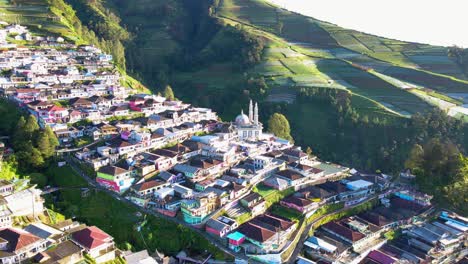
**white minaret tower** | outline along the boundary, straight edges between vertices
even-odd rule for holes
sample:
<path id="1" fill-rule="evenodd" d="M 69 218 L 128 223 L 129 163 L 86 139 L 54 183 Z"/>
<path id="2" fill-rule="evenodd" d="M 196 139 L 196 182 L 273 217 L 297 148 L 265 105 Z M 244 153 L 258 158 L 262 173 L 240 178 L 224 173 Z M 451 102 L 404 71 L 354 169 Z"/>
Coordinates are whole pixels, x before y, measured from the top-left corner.
<path id="1" fill-rule="evenodd" d="M 258 103 L 255 103 L 254 114 L 254 121 L 255 125 L 258 125 L 259 121 L 258 123 Z"/>
<path id="2" fill-rule="evenodd" d="M 249 116 L 249 121 L 252 122 L 254 118 L 253 115 L 253 110 L 254 112 L 253 108 L 253 104 L 252 100 L 250 100 L 249 109 L 249 114 L 248 118 Z"/>

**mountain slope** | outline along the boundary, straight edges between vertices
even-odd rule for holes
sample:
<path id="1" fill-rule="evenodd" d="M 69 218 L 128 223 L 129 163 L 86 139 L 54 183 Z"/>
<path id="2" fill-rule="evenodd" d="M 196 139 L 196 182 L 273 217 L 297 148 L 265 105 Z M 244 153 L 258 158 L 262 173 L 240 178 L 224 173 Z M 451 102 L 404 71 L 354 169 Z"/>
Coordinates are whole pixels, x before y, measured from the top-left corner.
<path id="1" fill-rule="evenodd" d="M 447 56 L 447 48 L 391 40 L 341 28 L 335 25 L 281 9 L 262 0 L 109 0 L 96 1 L 85 0 L 14 0 L 24 5 L 48 6 L 51 15 L 59 18 L 60 25 L 65 26 L 69 38 L 98 44 L 118 58 L 119 67 L 131 73 L 154 91 L 161 91 L 166 84 L 172 84 L 178 98 L 197 105 L 214 108 L 224 120 L 231 120 L 253 99 L 260 102 L 260 114 L 264 124 L 274 111 L 286 114 L 291 123 L 293 137 L 299 145 L 312 147 L 322 158 L 368 169 L 394 170 L 401 167 L 411 145 L 416 142 L 422 142 L 436 133 L 421 133 L 419 123 L 407 117 L 443 106 L 447 110 L 462 102 L 446 96 L 467 92 L 468 88 L 466 77 L 456 62 Z M 427 115 L 427 119 L 437 119 L 438 128 L 440 113 Z M 57 6 L 67 4 L 66 12 L 59 12 Z M 461 136 L 454 132 L 457 143 L 462 144 Z M 439 104 L 439 99 L 448 100 L 450 104 Z M 424 126 L 431 123 L 425 119 Z"/>

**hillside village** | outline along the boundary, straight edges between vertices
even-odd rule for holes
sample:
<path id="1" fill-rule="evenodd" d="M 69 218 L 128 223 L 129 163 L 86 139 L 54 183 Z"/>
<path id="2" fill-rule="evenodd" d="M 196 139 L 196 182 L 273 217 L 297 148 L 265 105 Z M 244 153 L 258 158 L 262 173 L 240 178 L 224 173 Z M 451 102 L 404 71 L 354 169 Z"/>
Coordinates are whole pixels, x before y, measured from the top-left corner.
<path id="1" fill-rule="evenodd" d="M 112 57 L 93 46 L 75 46 L 58 37 L 37 37 L 21 25 L 5 25 L 0 31 L 0 71 L 0 93 L 36 118 L 41 128 L 50 127 L 60 143 L 56 151 L 59 166 L 70 166 L 93 187 L 111 192 L 118 199 L 130 202 L 147 212 L 165 217 L 203 231 L 208 238 L 239 260 L 272 263 L 293 262 L 304 263 L 453 263 L 466 260 L 468 239 L 468 219 L 446 210 L 435 209 L 431 204 L 431 197 L 415 190 L 413 186 L 396 180 L 396 176 L 360 171 L 324 161 L 286 140 L 265 132 L 259 113 L 260 104 L 250 101 L 233 121 L 221 121 L 214 111 L 158 95 L 141 93 L 122 85 L 122 77 L 112 63 Z M 0 189 L 3 202 L 0 235 L 3 242 L 0 247 L 2 263 L 16 263 L 28 259 L 41 263 L 79 263 L 87 258 L 102 263 L 116 259 L 130 263 L 206 263 L 211 256 L 191 256 L 181 253 L 174 258 L 150 256 L 147 251 L 132 253 L 117 249 L 111 236 L 95 226 L 87 226 L 68 220 L 55 223 L 39 220 L 39 215 L 48 215 L 40 190 L 26 183 L 4 181 Z M 17 217 L 27 217 L 31 223 L 25 226 L 18 223 Z M 43 193 L 53 193 L 60 186 L 48 186 Z M 397 176 L 411 182 L 412 174 L 403 173 Z M 23 236 L 29 243 L 19 243 Z M 17 45 L 19 41 L 28 45 Z"/>

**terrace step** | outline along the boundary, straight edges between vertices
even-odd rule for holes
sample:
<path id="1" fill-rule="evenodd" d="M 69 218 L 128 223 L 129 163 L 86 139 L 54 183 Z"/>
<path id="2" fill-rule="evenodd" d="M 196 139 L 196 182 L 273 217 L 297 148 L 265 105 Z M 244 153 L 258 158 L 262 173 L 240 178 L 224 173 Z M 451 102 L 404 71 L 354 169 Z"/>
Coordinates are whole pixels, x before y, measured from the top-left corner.
<path id="1" fill-rule="evenodd" d="M 236 218 L 246 213 L 248 211 L 241 206 L 239 205 L 234 207 L 226 211 L 227 215 L 232 218 Z"/>

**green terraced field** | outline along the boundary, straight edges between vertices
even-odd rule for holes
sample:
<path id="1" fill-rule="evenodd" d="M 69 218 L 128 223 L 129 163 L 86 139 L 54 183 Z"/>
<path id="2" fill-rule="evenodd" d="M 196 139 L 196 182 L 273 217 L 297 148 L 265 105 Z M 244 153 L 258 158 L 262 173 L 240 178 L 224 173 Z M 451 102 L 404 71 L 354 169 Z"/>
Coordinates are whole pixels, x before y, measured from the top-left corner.
<path id="1" fill-rule="evenodd" d="M 230 85 L 243 85 L 244 78 L 264 77 L 269 89 L 265 96 L 275 95 L 274 89 L 291 90 L 292 97 L 287 96 L 288 100 L 296 95 L 298 87 L 324 87 L 332 89 L 347 89 L 354 93 L 360 109 L 368 113 L 381 114 L 394 111 L 404 115 L 425 111 L 431 107 L 420 98 L 390 83 L 381 76 L 367 72 L 371 70 L 384 74 L 397 80 L 442 92 L 467 92 L 468 83 L 464 81 L 466 77 L 461 71 L 457 64 L 447 57 L 445 48 L 388 39 L 342 28 L 338 26 L 294 13 L 277 7 L 262 0 L 222 0 L 215 14 L 219 20 L 232 25 L 240 25 L 252 34 L 264 39 L 266 47 L 260 63 L 245 72 L 238 72 L 228 63 L 213 63 L 191 72 L 175 72 L 173 77 L 179 82 L 191 82 L 201 91 L 221 92 Z M 154 61 L 155 65 L 143 65 L 133 62 L 133 70 L 144 76 L 153 75 L 159 62 L 182 47 L 181 42 L 170 29 L 172 20 L 160 20 L 140 14 L 148 14 L 148 8 L 161 13 L 172 0 L 138 0 L 138 4 L 131 1 L 122 1 L 112 0 L 105 3 L 111 8 L 118 6 L 118 15 L 125 18 L 124 25 L 138 33 L 132 40 L 132 57 L 137 61 Z M 12 6 L 8 0 L 1 0 L 0 7 L 5 20 L 13 21 L 21 17 L 21 22 L 31 26 L 43 25 L 45 31 L 61 34 L 72 37 L 73 31 L 51 11 L 46 0 L 20 0 L 21 7 Z M 220 36 L 216 35 L 207 44 L 202 53 L 209 51 L 210 43 L 215 42 Z M 173 16 L 181 15 L 176 7 Z"/>
<path id="2" fill-rule="evenodd" d="M 332 24 L 290 12 L 260 0 L 223 0 L 219 13 L 221 18 L 227 18 L 250 27 L 257 34 L 262 30 L 280 37 L 281 47 L 269 47 L 264 54 L 264 61 L 254 69 L 253 74 L 263 75 L 271 86 L 285 88 L 310 87 L 346 88 L 362 98 L 367 98 L 371 100 L 363 100 L 360 104 L 370 104 L 362 109 L 373 109 L 377 112 L 387 109 L 405 115 L 421 112 L 431 108 L 424 100 L 367 71 L 372 70 L 403 81 L 442 92 L 460 92 L 468 90 L 467 84 L 463 81 L 466 77 L 455 63 L 446 55 L 446 48 L 406 42 L 378 37 L 353 30 L 348 30 Z M 327 58 L 336 60 L 312 59 L 308 60 L 302 56 Z M 380 105 L 377 111 L 370 102 Z"/>
<path id="3" fill-rule="evenodd" d="M 0 3 L 0 20 L 2 20 L 11 23 L 19 23 L 35 29 L 35 32 L 47 32 L 66 37 L 76 41 L 76 37 L 72 30 L 57 16 L 51 11 L 46 0 L 17 0 L 15 6 L 8 0 L 2 0 Z"/>
<path id="4" fill-rule="evenodd" d="M 357 94 L 371 99 L 381 103 L 385 106 L 395 111 L 403 113 L 413 113 L 423 111 L 429 107 L 424 101 L 410 93 L 407 92 L 367 72 L 354 67 L 346 63 L 335 60 L 323 60 L 319 66 L 319 70 L 326 72 L 335 79 L 344 81 L 346 86 L 352 91 Z"/>

